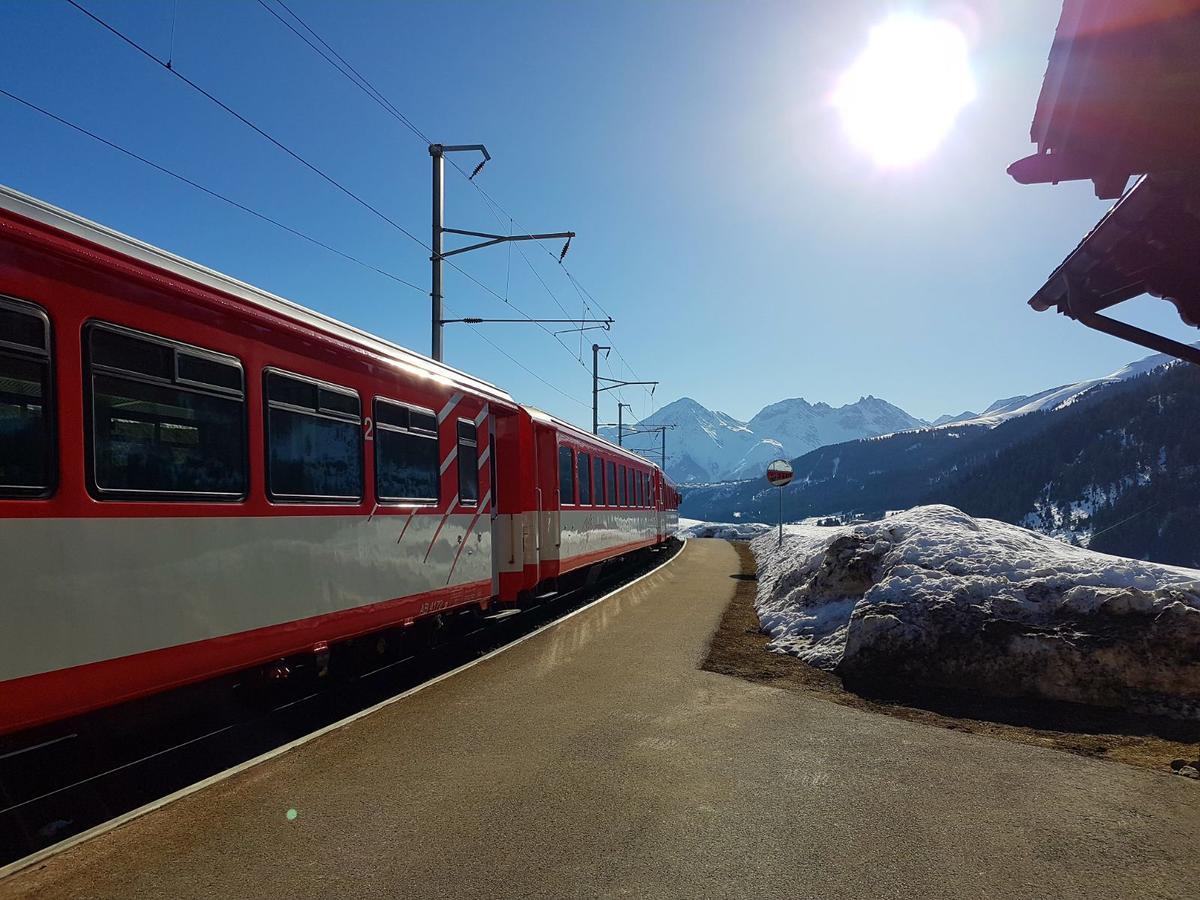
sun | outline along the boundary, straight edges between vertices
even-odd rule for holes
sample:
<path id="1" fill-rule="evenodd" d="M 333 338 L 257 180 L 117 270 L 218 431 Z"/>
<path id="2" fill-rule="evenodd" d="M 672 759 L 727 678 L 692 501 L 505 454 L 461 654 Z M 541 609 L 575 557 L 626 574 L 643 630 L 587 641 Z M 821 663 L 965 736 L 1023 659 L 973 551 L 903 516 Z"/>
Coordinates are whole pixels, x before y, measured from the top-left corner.
<path id="1" fill-rule="evenodd" d="M 851 143 L 872 157 L 879 166 L 889 168 L 909 166 L 932 154 L 948 133 L 961 110 L 976 97 L 975 81 L 970 69 L 967 39 L 956 26 L 945 20 L 903 14 L 890 17 L 871 30 L 866 48 L 838 81 L 831 100 L 839 112 Z"/>

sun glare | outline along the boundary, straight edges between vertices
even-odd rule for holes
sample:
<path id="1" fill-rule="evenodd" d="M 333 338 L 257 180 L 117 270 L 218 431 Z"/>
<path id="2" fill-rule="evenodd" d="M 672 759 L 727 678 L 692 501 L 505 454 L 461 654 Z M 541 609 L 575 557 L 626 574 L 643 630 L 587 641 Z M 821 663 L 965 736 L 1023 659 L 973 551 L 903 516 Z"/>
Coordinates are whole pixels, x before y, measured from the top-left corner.
<path id="1" fill-rule="evenodd" d="M 949 21 L 897 14 L 871 30 L 866 48 L 839 80 L 832 97 L 833 105 L 838 109 L 851 142 L 872 157 L 879 166 L 890 168 L 908 166 L 930 155 L 946 137 L 960 111 L 975 98 L 976 90 L 969 64 L 967 40 L 961 31 Z"/>

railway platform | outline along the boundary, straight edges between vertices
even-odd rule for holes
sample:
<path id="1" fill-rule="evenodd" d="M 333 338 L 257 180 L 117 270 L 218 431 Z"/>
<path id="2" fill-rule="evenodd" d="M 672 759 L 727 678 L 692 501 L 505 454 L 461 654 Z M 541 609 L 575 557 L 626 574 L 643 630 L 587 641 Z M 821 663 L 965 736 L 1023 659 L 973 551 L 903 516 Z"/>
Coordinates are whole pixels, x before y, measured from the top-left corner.
<path id="1" fill-rule="evenodd" d="M 701 670 L 707 644 L 742 574 L 737 550 L 723 541 L 692 541 L 665 567 L 511 648 L 375 712 L 0 881 L 0 897 L 822 897 L 1185 897 L 1195 889 L 1200 797 L 1191 782 L 1054 751 L 905 722 Z"/>

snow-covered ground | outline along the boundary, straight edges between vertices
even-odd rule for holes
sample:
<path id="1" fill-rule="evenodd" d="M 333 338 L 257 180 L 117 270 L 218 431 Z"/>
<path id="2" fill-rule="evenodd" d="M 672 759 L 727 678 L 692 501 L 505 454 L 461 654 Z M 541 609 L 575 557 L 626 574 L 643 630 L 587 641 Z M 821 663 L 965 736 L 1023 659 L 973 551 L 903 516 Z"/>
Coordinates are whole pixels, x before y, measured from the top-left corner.
<path id="1" fill-rule="evenodd" d="M 950 506 L 915 507 L 877 522 L 842 527 L 786 526 L 783 548 L 772 533 L 753 541 L 759 569 L 757 610 L 774 648 L 849 677 L 894 680 L 1009 696 L 1033 695 L 1200 719 L 1200 572 L 1095 553 L 1010 524 L 972 517 Z"/>
<path id="2" fill-rule="evenodd" d="M 718 538 L 730 540 L 751 540 L 770 530 L 771 526 L 759 523 L 746 522 L 728 523 L 714 523 L 680 517 L 676 536 L 681 539 L 692 538 Z"/>

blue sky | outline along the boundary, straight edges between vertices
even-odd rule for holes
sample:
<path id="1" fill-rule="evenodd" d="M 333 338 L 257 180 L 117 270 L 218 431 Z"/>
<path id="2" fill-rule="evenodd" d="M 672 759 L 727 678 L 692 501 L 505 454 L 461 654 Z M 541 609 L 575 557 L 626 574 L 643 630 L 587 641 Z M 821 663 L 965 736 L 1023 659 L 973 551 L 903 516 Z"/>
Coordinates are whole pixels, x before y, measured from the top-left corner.
<path id="1" fill-rule="evenodd" d="M 566 265 L 613 317 L 611 374 L 661 381 L 655 397 L 627 388 L 637 417 L 682 395 L 746 419 L 768 402 L 795 395 L 839 405 L 872 393 L 928 418 L 1113 370 L 1144 352 L 1024 303 L 1107 208 L 1086 183 L 1021 188 L 1003 170 L 1031 150 L 1028 130 L 1060 4 L 1045 0 L 977 0 L 955 3 L 402 3 L 289 0 L 289 5 L 382 90 L 423 132 L 442 143 L 486 143 L 493 156 L 479 183 L 528 231 L 578 231 Z M 262 212 L 416 283 L 414 291 L 330 255 L 0 97 L 0 181 L 427 353 L 429 325 L 427 253 L 60 0 L 0 4 L 0 86 Z M 333 71 L 253 0 L 179 0 L 172 47 L 172 2 L 80 0 L 96 12 L 357 192 L 425 241 L 429 230 L 429 159 L 423 143 Z M 850 147 L 826 97 L 874 24 L 899 8 L 939 12 L 942 6 L 967 13 L 978 94 L 935 155 L 911 169 L 883 173 Z M 565 335 L 566 349 L 534 326 L 494 325 L 485 335 L 543 379 L 524 372 L 462 324 L 447 328 L 447 359 L 581 425 L 590 423 L 590 336 Z M 578 315 L 581 299 L 549 253 L 523 244 L 536 275 L 517 250 L 490 249 L 459 258 L 472 275 L 534 316 Z M 506 231 L 464 178 L 447 174 L 447 225 Z M 514 313 L 459 273 L 449 271 L 445 296 L 455 315 L 506 316 Z M 1193 340 L 1167 304 L 1141 299 L 1125 318 Z M 612 393 L 600 417 L 616 417 Z"/>

